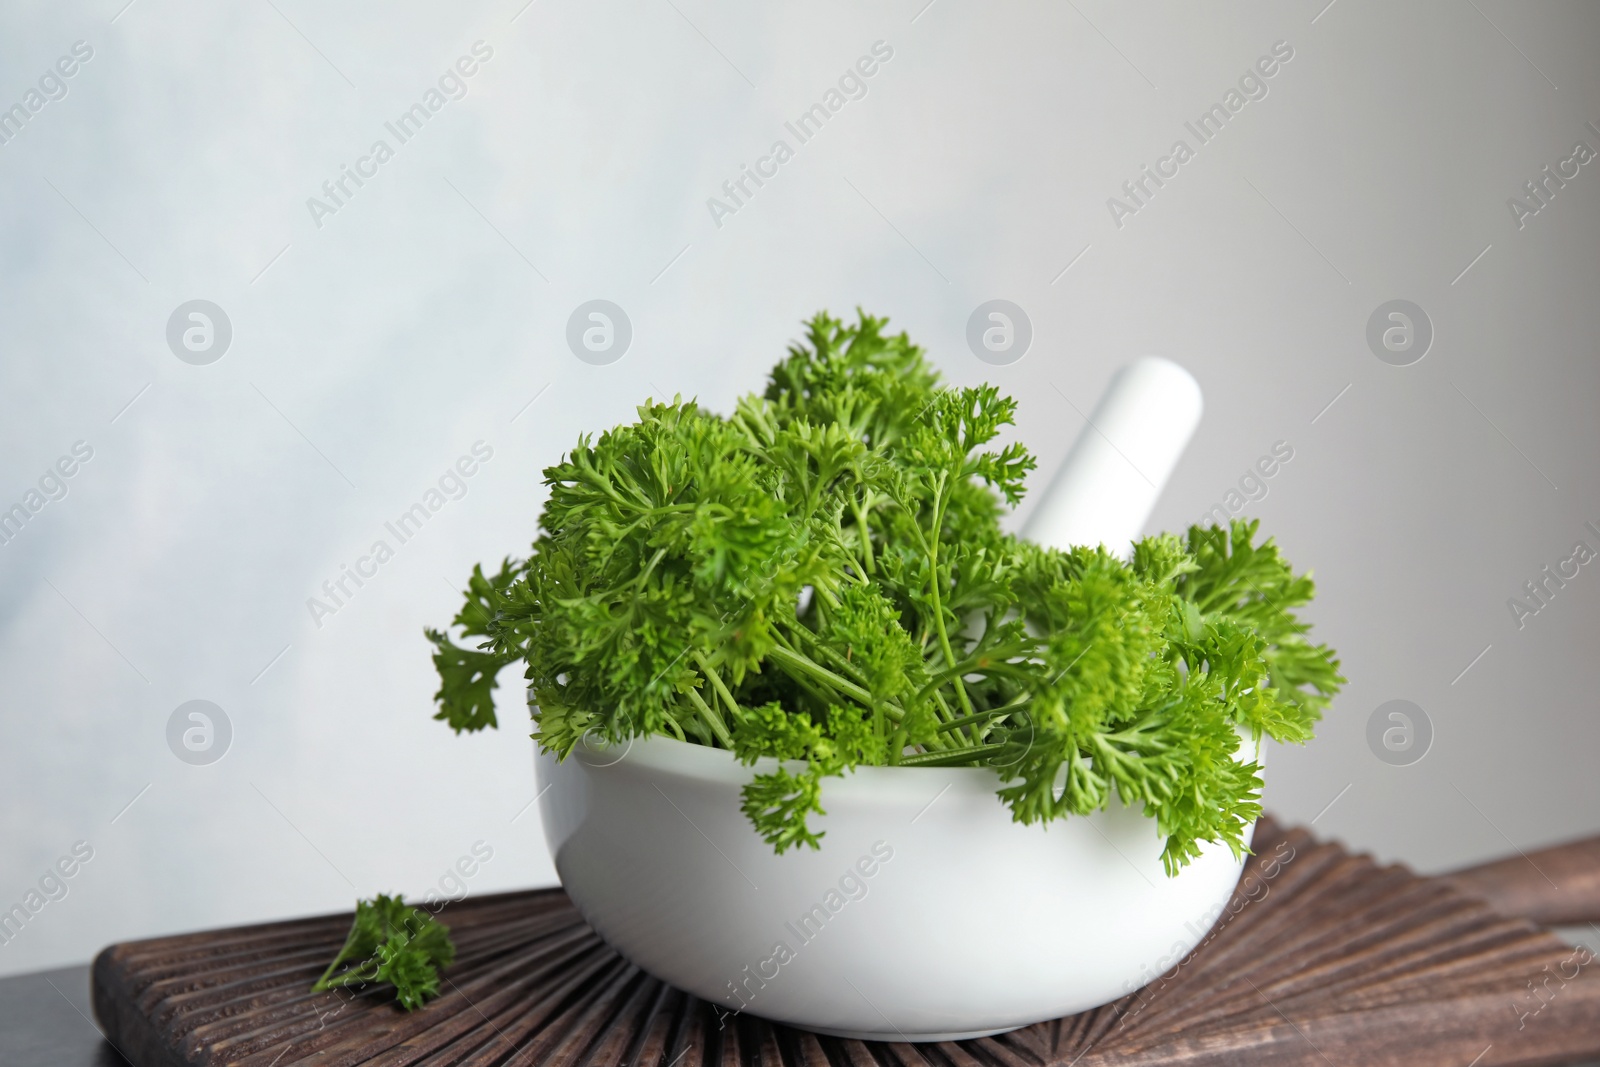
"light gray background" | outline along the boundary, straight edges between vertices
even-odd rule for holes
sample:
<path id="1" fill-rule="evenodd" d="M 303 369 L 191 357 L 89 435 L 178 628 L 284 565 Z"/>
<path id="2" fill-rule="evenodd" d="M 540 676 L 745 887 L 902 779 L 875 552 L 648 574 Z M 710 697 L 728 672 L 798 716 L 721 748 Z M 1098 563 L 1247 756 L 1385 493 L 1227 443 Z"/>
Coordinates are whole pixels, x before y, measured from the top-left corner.
<path id="1" fill-rule="evenodd" d="M 535 811 L 526 722 L 510 675 L 500 732 L 459 739 L 429 718 L 434 682 L 421 627 L 447 622 L 470 564 L 525 549 L 543 495 L 538 473 L 577 437 L 625 419 L 644 397 L 682 392 L 723 411 L 761 378 L 812 311 L 864 306 L 910 331 L 956 384 L 992 381 L 1021 399 L 1019 435 L 1053 468 L 1116 367 L 1145 352 L 1178 359 L 1202 381 L 1208 412 L 1150 527 L 1178 527 L 1198 517 L 1280 440 L 1295 452 L 1251 511 L 1320 585 L 1316 632 L 1340 650 L 1351 683 L 1311 746 L 1270 753 L 1269 809 L 1377 854 L 1430 871 L 1600 829 L 1593 697 L 1600 567 L 1588 566 L 1520 631 L 1505 603 L 1600 521 L 1595 343 L 1600 164 L 1591 164 L 1520 230 L 1506 201 L 1581 140 L 1600 150 L 1600 8 L 1579 2 L 1168 4 L 809 3 L 776 7 L 681 0 L 316 4 L 304 0 L 12 2 L 0 10 L 0 106 L 10 106 L 78 39 L 95 55 L 0 154 L 0 506 L 9 507 L 78 439 L 95 456 L 0 554 L 0 908 L 9 908 L 75 840 L 90 841 L 95 857 L 0 955 L 0 974 L 84 959 L 110 940 L 350 906 L 357 892 L 425 893 L 479 839 L 495 849 L 472 891 L 552 883 Z M 339 613 L 316 628 L 305 603 L 480 438 L 495 456 Z M 338 214 L 314 226 L 305 201 L 369 144 L 479 38 L 494 57 Z M 1115 227 L 1106 203 L 1279 40 L 1295 57 L 1145 208 Z M 877 39 L 894 59 L 736 215 L 714 225 L 705 200 L 766 150 Z M 1375 359 L 1363 339 L 1369 313 L 1394 297 L 1420 303 L 1437 333 L 1426 359 L 1400 369 Z M 967 315 L 993 297 L 1027 309 L 1035 341 L 1015 366 L 986 367 L 965 348 Z M 1437 738 L 1421 763 L 1393 768 L 1367 749 L 1367 716 L 1394 697 L 1425 708 Z M 635 331 L 625 359 L 591 367 L 565 348 L 567 315 L 596 297 L 624 306 Z M 168 315 L 190 299 L 214 300 L 232 319 L 232 348 L 209 367 L 180 362 L 164 342 Z M 233 747 L 219 763 L 191 767 L 167 749 L 167 717 L 190 699 L 214 700 L 232 720 Z"/>

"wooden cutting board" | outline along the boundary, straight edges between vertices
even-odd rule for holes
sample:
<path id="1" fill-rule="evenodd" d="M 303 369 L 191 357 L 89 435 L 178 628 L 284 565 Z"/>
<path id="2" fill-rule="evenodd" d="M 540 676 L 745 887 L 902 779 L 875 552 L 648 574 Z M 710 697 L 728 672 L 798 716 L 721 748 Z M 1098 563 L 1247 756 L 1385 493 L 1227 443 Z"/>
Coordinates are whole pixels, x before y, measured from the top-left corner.
<path id="1" fill-rule="evenodd" d="M 884 1044 L 822 1037 L 746 1015 L 731 1015 L 642 973 L 599 940 L 559 889 L 503 894 L 453 904 L 444 914 L 460 951 L 438 1000 L 408 1015 L 383 991 L 310 993 L 311 984 L 341 944 L 351 919 L 347 914 L 124 943 L 104 949 L 93 966 L 93 1006 L 106 1036 L 137 1067 L 238 1064 L 271 1067 L 374 1065 L 548 1065 L 564 1067 L 1095 1067 L 1160 1064 L 1454 1067 L 1567 1063 L 1600 1056 L 1600 962 L 1504 909 L 1515 906 L 1546 922 L 1600 920 L 1600 839 L 1444 878 L 1424 878 L 1262 820 L 1240 889 L 1213 933 L 1180 964 L 1140 992 L 1105 1007 L 990 1038 L 933 1044 Z"/>

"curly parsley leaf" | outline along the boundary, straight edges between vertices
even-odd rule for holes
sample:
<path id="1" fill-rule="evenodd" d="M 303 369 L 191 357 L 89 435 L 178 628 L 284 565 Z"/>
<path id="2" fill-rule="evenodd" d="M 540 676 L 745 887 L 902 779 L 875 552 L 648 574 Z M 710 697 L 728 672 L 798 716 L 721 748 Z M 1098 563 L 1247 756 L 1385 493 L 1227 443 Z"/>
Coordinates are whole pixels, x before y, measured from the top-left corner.
<path id="1" fill-rule="evenodd" d="M 522 657 L 518 652 L 481 651 L 493 642 L 487 642 L 476 650 L 459 647 L 444 632 L 428 629 L 424 634 L 437 648 L 432 658 L 442 683 L 435 697 L 440 707 L 434 718 L 448 723 L 456 732 L 475 731 L 498 725 L 493 700 L 499 670 Z M 467 602 L 452 622 L 467 636 L 490 637 L 500 596 L 522 572 L 522 567 L 507 559 L 493 579 L 484 577 L 481 565 L 475 566 L 466 590 Z"/>

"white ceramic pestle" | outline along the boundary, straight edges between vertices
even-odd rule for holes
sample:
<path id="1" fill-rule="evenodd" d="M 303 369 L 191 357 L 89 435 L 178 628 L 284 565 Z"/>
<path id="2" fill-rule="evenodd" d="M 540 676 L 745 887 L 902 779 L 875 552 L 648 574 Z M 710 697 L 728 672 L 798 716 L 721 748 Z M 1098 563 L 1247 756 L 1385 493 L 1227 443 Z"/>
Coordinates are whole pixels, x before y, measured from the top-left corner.
<path id="1" fill-rule="evenodd" d="M 1023 526 L 1022 536 L 1046 546 L 1063 549 L 1076 545 L 1104 545 L 1113 552 L 1126 556 L 1149 516 L 1158 497 L 1199 422 L 1203 407 L 1200 387 L 1192 375 L 1174 362 L 1148 355 L 1119 370 L 1096 406 L 1065 460 Z"/>

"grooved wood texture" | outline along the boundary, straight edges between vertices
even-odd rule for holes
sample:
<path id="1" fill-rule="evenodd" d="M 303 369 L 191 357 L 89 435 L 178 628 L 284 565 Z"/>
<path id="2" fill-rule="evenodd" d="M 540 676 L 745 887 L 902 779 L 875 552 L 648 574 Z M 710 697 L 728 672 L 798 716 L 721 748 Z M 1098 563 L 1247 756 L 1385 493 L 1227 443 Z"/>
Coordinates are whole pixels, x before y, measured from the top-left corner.
<path id="1" fill-rule="evenodd" d="M 1109 1067 L 1113 1065 L 1451 1065 L 1556 1064 L 1600 1056 L 1600 964 L 1525 920 L 1505 918 L 1443 880 L 1422 878 L 1263 820 L 1241 888 L 1217 929 L 1182 964 L 1138 993 L 1096 1010 L 986 1039 L 932 1044 L 886 1044 L 827 1038 L 748 1016 L 728 1015 L 643 973 L 602 943 L 558 889 L 504 894 L 452 905 L 444 914 L 460 951 L 440 997 L 418 1013 L 401 1012 L 386 991 L 311 994 L 309 986 L 343 941 L 348 914 L 119 944 L 102 951 L 93 970 L 94 1009 L 107 1036 L 137 1067 L 239 1064 L 266 1067 L 385 1065 L 630 1067 Z"/>
<path id="2" fill-rule="evenodd" d="M 1458 889 L 1481 898 L 1503 914 L 1521 916 L 1545 925 L 1582 924 L 1600 920 L 1600 835 L 1523 854 L 1453 873 L 1445 877 Z"/>

